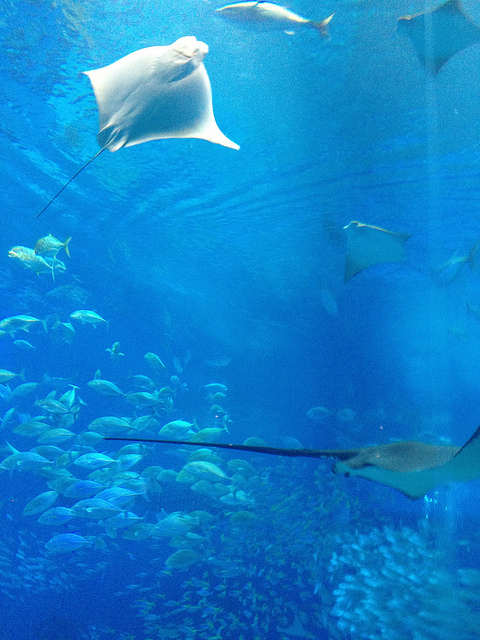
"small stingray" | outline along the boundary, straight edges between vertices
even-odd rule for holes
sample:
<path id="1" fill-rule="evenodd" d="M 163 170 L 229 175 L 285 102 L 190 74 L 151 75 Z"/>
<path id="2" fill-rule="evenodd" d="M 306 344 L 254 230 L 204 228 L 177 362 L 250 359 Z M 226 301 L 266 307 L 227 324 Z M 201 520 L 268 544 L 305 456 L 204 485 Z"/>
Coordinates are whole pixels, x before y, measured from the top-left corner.
<path id="1" fill-rule="evenodd" d="M 405 254 L 404 247 L 405 243 L 411 236 L 407 234 L 391 232 L 381 228 L 361 223 L 357 221 L 351 221 L 344 229 L 347 235 L 347 251 L 345 273 L 345 282 L 349 281 L 355 275 L 364 269 L 379 263 L 400 262 L 405 261 Z"/>
<path id="2" fill-rule="evenodd" d="M 480 29 L 462 10 L 459 0 L 448 0 L 432 10 L 414 15 L 409 15 L 399 18 L 397 25 L 399 30 L 405 33 L 411 40 L 422 64 L 435 75 L 443 65 L 454 55 L 469 46 L 480 42 Z"/>
<path id="3" fill-rule="evenodd" d="M 475 261 L 476 255 L 480 242 L 479 240 L 472 248 L 470 252 L 467 256 L 461 256 L 457 253 L 439 267 L 432 271 L 432 276 L 439 281 L 440 284 L 447 285 L 451 284 L 459 275 L 465 264 L 469 264 L 473 270 L 475 267 Z"/>
<path id="4" fill-rule="evenodd" d="M 122 147 L 132 146 L 153 140 L 172 138 L 199 138 L 234 149 L 239 149 L 238 145 L 230 140 L 220 131 L 213 114 L 211 85 L 202 59 L 208 52 L 208 46 L 192 36 L 186 36 L 167 46 L 155 46 L 138 50 L 103 68 L 85 72 L 90 79 L 99 110 L 99 131 L 97 139 L 102 149 L 92 158 L 66 183 L 37 216 L 37 219 L 76 176 L 105 149 L 115 152 Z"/>
<path id="5" fill-rule="evenodd" d="M 467 442 L 461 447 L 450 445 L 435 445 L 412 441 L 395 442 L 390 444 L 351 449 L 322 450 L 312 449 L 290 449 L 234 444 L 207 443 L 186 441 L 117 437 L 104 437 L 105 440 L 144 442 L 216 448 L 254 452 L 287 457 L 331 458 L 337 460 L 333 468 L 334 473 L 342 473 L 346 476 L 360 476 L 398 490 L 411 499 L 418 499 L 437 486 L 452 482 L 480 479 L 480 426 Z"/>

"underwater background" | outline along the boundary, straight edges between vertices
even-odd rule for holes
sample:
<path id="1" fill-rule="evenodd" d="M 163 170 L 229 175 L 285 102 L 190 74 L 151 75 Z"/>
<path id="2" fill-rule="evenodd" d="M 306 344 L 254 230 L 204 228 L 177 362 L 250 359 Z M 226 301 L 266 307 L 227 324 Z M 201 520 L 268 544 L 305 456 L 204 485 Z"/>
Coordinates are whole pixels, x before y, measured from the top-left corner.
<path id="1" fill-rule="evenodd" d="M 258 31 L 222 19 L 213 0 L 0 0 L 1 150 L 0 319 L 23 315 L 39 320 L 1 336 L 0 433 L 0 638 L 12 640 L 249 640 L 306 638 L 411 640 L 480 639 L 479 481 L 441 486 L 415 502 L 387 486 L 332 474 L 330 461 L 270 457 L 263 454 L 102 441 L 101 435 L 157 437 L 163 425 L 174 422 L 168 433 L 223 443 L 263 442 L 275 447 L 352 448 L 410 439 L 435 444 L 464 444 L 480 423 L 480 278 L 473 250 L 480 237 L 479 199 L 480 135 L 480 45 L 470 46 L 452 57 L 435 76 L 422 66 L 409 39 L 395 29 L 399 17 L 429 10 L 436 4 L 420 0 L 298 0 L 288 8 L 307 18 L 323 19 L 334 13 L 326 40 L 312 29 Z M 221 131 L 241 146 L 239 152 L 198 139 L 159 140 L 101 155 L 83 171 L 37 220 L 36 216 L 61 187 L 97 150 L 98 109 L 86 70 L 100 68 L 144 46 L 167 45 L 189 34 L 210 46 L 204 61 L 212 87 L 214 114 Z M 346 225 L 353 220 L 411 236 L 405 244 L 406 261 L 370 266 L 345 283 Z M 38 273 L 8 256 L 13 246 L 33 247 L 50 234 L 68 246 L 57 253 L 64 266 Z M 107 488 L 115 490 L 104 505 L 77 505 Z M 463 10 L 480 25 L 480 7 L 472 0 L 462 1 Z M 78 310 L 91 310 L 100 317 L 96 325 L 74 317 Z M 199 459 L 213 465 L 193 475 L 183 468 Z M 20 463 L 5 462 L 16 451 L 36 453 Z M 94 457 L 82 467 L 74 461 L 90 452 Z M 107 417 L 115 420 L 92 427 L 92 421 Z M 41 514 L 59 508 L 48 521 Z"/>

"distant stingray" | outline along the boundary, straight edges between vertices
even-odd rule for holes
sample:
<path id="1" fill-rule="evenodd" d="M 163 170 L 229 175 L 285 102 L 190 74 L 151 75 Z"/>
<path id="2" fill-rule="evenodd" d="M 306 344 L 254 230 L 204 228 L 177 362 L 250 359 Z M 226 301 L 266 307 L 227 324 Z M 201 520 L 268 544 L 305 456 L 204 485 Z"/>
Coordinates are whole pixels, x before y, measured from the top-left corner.
<path id="1" fill-rule="evenodd" d="M 352 220 L 344 229 L 347 235 L 347 251 L 345 271 L 345 282 L 349 281 L 355 275 L 364 269 L 379 263 L 400 262 L 405 260 L 404 244 L 411 236 L 404 233 L 395 233 L 378 227 L 365 224 Z"/>
<path id="2" fill-rule="evenodd" d="M 293 457 L 328 458 L 337 459 L 333 469 L 334 473 L 342 473 L 346 476 L 359 476 L 396 489 L 411 499 L 418 499 L 437 486 L 452 482 L 480 479 L 480 426 L 467 442 L 461 447 L 450 445 L 435 445 L 412 441 L 405 441 L 382 445 L 351 449 L 324 450 L 310 449 L 287 449 L 259 446 L 151 439 L 120 437 L 105 437 L 104 440 L 145 442 L 206 447 L 255 452 L 272 455 Z"/>
<path id="3" fill-rule="evenodd" d="M 411 39 L 421 63 L 431 72 L 436 74 L 445 62 L 449 60 L 452 56 L 469 46 L 480 42 L 480 29 L 463 11 L 459 0 L 448 0 L 432 10 L 414 15 L 403 16 L 399 19 L 397 24 L 399 31 L 403 32 Z"/>
<path id="4" fill-rule="evenodd" d="M 459 275 L 465 265 L 468 263 L 473 270 L 475 267 L 475 263 L 476 255 L 480 241 L 477 241 L 467 256 L 458 255 L 458 252 L 448 260 L 438 267 L 432 270 L 432 275 L 440 284 L 447 285 L 451 284 Z"/>
<path id="5" fill-rule="evenodd" d="M 99 131 L 97 139 L 102 149 L 92 158 L 66 183 L 37 216 L 37 219 L 76 176 L 106 148 L 113 152 L 124 146 L 128 147 L 152 140 L 172 138 L 199 138 L 234 149 L 239 149 L 238 145 L 230 140 L 220 131 L 213 114 L 211 85 L 202 60 L 208 52 L 208 46 L 192 36 L 186 36 L 167 46 L 155 46 L 138 50 L 103 68 L 85 72 L 90 77 L 99 110 Z"/>

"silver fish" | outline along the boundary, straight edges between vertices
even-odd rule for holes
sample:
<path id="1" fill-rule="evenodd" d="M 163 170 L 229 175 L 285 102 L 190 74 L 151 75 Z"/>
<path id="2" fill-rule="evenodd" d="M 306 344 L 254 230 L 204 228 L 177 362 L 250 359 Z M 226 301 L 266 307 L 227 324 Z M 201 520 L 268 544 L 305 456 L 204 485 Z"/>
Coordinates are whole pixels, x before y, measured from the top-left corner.
<path id="1" fill-rule="evenodd" d="M 316 21 L 305 18 L 275 3 L 259 1 L 260 2 L 251 1 L 225 5 L 215 11 L 229 20 L 245 25 L 260 27 L 267 30 L 281 30 L 291 33 L 293 28 L 307 26 L 316 29 L 322 37 L 328 37 L 328 26 L 334 14 L 320 21 Z"/>

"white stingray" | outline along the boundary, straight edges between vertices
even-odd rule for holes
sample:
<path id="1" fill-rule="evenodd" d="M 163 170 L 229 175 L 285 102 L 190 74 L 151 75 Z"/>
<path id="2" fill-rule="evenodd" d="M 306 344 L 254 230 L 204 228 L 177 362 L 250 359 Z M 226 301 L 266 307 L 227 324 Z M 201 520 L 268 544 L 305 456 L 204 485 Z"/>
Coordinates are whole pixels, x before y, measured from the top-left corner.
<path id="1" fill-rule="evenodd" d="M 105 67 L 85 72 L 92 84 L 99 111 L 99 131 L 97 139 L 101 147 L 113 152 L 124 146 L 131 146 L 151 140 L 173 138 L 199 138 L 234 149 L 239 149 L 238 145 L 230 140 L 220 131 L 213 114 L 211 85 L 203 61 L 204 57 L 208 52 L 208 46 L 192 36 L 186 36 L 167 46 L 154 46 L 138 50 Z"/>
<path id="2" fill-rule="evenodd" d="M 186 36 L 167 46 L 154 46 L 138 50 L 105 67 L 85 72 L 92 84 L 99 111 L 99 131 L 97 139 L 102 149 L 75 173 L 40 212 L 37 219 L 76 176 L 105 149 L 114 152 L 124 146 L 131 146 L 154 140 L 172 138 L 197 138 L 234 149 L 240 149 L 238 145 L 226 137 L 219 128 L 213 114 L 211 85 L 203 61 L 209 46 L 192 36 Z"/>

